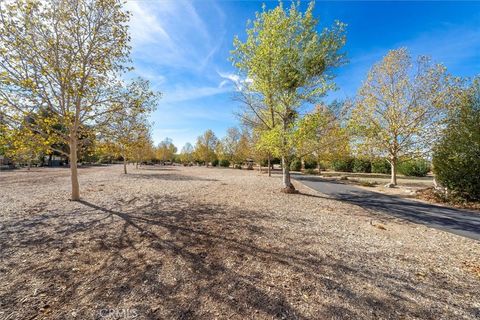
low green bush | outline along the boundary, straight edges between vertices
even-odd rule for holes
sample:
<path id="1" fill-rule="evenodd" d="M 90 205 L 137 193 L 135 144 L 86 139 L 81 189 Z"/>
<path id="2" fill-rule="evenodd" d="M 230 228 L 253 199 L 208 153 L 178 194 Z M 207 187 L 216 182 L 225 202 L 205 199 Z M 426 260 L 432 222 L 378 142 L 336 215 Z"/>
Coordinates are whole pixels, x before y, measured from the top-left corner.
<path id="1" fill-rule="evenodd" d="M 317 161 L 313 160 L 305 160 L 304 163 L 304 169 L 316 169 L 317 167 Z"/>
<path id="2" fill-rule="evenodd" d="M 216 159 L 211 162 L 212 166 L 216 167 L 217 166 L 219 165 L 219 161 L 220 160 Z"/>
<path id="3" fill-rule="evenodd" d="M 353 168 L 353 158 L 345 158 L 343 159 L 339 159 L 333 160 L 331 164 L 332 168 L 334 171 L 345 172 L 352 172 Z"/>
<path id="4" fill-rule="evenodd" d="M 417 159 L 415 160 L 411 160 L 405 161 L 400 163 L 398 167 L 398 172 L 406 176 L 410 176 L 423 177 L 427 175 L 430 170 L 430 166 L 428 161 L 421 159 Z"/>
<path id="5" fill-rule="evenodd" d="M 281 159 L 279 158 L 271 158 L 271 162 L 272 166 L 274 164 L 281 164 Z M 264 159 L 260 162 L 262 167 L 267 167 L 268 165 L 268 159 Z"/>
<path id="6" fill-rule="evenodd" d="M 329 162 L 325 161 L 321 161 L 318 163 L 317 161 L 317 169 L 319 166 L 320 170 L 326 170 L 330 167 Z"/>
<path id="7" fill-rule="evenodd" d="M 226 159 L 222 159 L 221 161 L 220 159 L 219 165 L 222 167 L 229 167 L 230 165 L 230 161 Z"/>
<path id="8" fill-rule="evenodd" d="M 353 162 L 352 171 L 358 173 L 371 173 L 372 166 L 371 161 L 366 159 L 361 159 L 357 158 L 353 160 Z"/>
<path id="9" fill-rule="evenodd" d="M 295 171 L 300 171 L 302 166 L 302 164 L 300 160 L 298 159 L 296 159 L 292 161 L 290 165 L 290 170 Z"/>
<path id="10" fill-rule="evenodd" d="M 473 84 L 470 90 L 467 91 L 457 112 L 451 115 L 447 129 L 444 135 L 434 149 L 433 156 L 433 168 L 438 182 L 449 190 L 449 198 L 455 197 L 460 197 L 470 201 L 480 201 L 480 89 L 480 78 L 477 78 Z"/>
<path id="11" fill-rule="evenodd" d="M 391 167 L 389 162 L 385 159 L 376 159 L 371 162 L 371 172 L 374 173 L 378 173 L 387 174 L 391 173 Z"/>

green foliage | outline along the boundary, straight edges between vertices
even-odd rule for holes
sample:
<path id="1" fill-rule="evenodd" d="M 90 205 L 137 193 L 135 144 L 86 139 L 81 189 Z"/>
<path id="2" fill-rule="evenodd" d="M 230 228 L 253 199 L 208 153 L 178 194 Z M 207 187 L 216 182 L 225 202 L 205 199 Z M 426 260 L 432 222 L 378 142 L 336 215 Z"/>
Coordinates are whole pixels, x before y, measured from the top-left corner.
<path id="1" fill-rule="evenodd" d="M 352 172 L 353 170 L 353 162 L 354 162 L 353 158 L 343 158 L 341 159 L 336 159 L 331 162 L 331 166 L 334 171 L 345 172 Z"/>
<path id="2" fill-rule="evenodd" d="M 222 167 L 229 167 L 230 165 L 230 161 L 226 159 L 222 159 L 221 161 L 220 159 L 219 165 Z"/>
<path id="3" fill-rule="evenodd" d="M 308 159 L 304 161 L 304 168 L 307 169 L 316 169 L 318 165 L 317 161 Z"/>
<path id="4" fill-rule="evenodd" d="M 474 82 L 463 98 L 462 105 L 458 112 L 451 116 L 448 127 L 442 139 L 434 148 L 433 161 L 433 169 L 438 182 L 463 198 L 471 200 L 480 200 L 480 89 L 480 79 L 477 78 Z"/>
<path id="5" fill-rule="evenodd" d="M 271 165 L 272 164 L 279 164 L 281 163 L 281 159 L 276 157 L 272 158 L 270 160 Z M 264 167 L 268 166 L 268 159 L 262 159 L 261 164 Z"/>
<path id="6" fill-rule="evenodd" d="M 302 12 L 299 2 L 292 2 L 290 8 L 284 8 L 282 1 L 275 9 L 268 10 L 264 7 L 262 12 L 256 14 L 254 21 L 248 25 L 245 42 L 235 37 L 231 60 L 243 79 L 251 79 L 241 83 L 240 97 L 247 109 L 243 115 L 244 122 L 260 132 L 255 149 L 283 158 L 288 165 L 293 158 L 300 139 L 304 139 L 308 132 L 302 132 L 300 122 L 302 118 L 299 110 L 303 104 L 318 101 L 328 91 L 335 87 L 332 69 L 344 63 L 344 54 L 340 51 L 346 42 L 345 25 L 338 21 L 331 29 L 324 28 L 319 33 L 318 22 L 313 16 L 314 2 L 312 1 L 305 12 Z M 283 187 L 292 188 L 291 184 Z M 283 174 L 288 175 L 288 169 Z"/>
<path id="7" fill-rule="evenodd" d="M 219 164 L 219 160 L 218 159 L 214 159 L 211 163 L 213 167 L 217 167 Z"/>
<path id="8" fill-rule="evenodd" d="M 173 144 L 173 140 L 167 137 L 162 141 L 159 143 L 155 151 L 156 159 L 163 162 L 168 161 L 169 161 L 173 162 L 175 159 L 175 155 L 177 151 L 177 147 Z M 189 156 L 185 155 L 184 155 L 183 159 L 187 158 Z"/>
<path id="9" fill-rule="evenodd" d="M 216 152 L 218 157 L 228 160 L 233 163 L 240 164 L 244 163 L 246 160 L 252 156 L 250 137 L 247 131 L 245 130 L 240 131 L 237 127 L 233 127 L 228 129 L 227 130 L 227 134 L 218 144 Z"/>
<path id="10" fill-rule="evenodd" d="M 202 135 L 197 138 L 197 140 L 194 153 L 197 160 L 197 162 L 202 162 L 207 164 L 207 165 L 217 159 L 217 156 L 215 152 L 217 149 L 219 142 L 218 138 L 216 136 L 213 131 L 209 129 L 205 131 Z"/>
<path id="11" fill-rule="evenodd" d="M 353 161 L 352 170 L 353 172 L 360 173 L 371 173 L 372 169 L 372 165 L 370 160 L 365 159 L 355 158 Z"/>
<path id="12" fill-rule="evenodd" d="M 305 169 L 304 173 L 306 174 L 313 175 L 317 174 L 318 172 L 314 169 Z"/>
<path id="13" fill-rule="evenodd" d="M 433 144 L 438 138 L 443 128 L 449 111 L 458 99 L 459 88 L 457 79 L 449 75 L 443 65 L 432 63 L 428 57 L 422 56 L 413 60 L 406 48 L 400 48 L 395 50 L 390 50 L 384 58 L 372 67 L 359 90 L 350 115 L 349 126 L 356 137 L 356 146 L 361 152 L 391 159 L 394 166 L 404 158 L 418 158 L 429 152 Z M 391 184 L 396 184 L 396 177 L 392 176 Z"/>
<path id="14" fill-rule="evenodd" d="M 405 161 L 400 163 L 398 167 L 398 172 L 406 176 L 410 176 L 423 177 L 427 175 L 430 170 L 430 166 L 428 161 L 421 159 L 417 159 L 415 160 L 411 160 Z"/>
<path id="15" fill-rule="evenodd" d="M 184 164 L 188 164 L 192 162 L 193 162 L 194 154 L 194 150 L 193 146 L 189 143 L 187 142 L 182 148 L 181 152 L 179 156 L 179 160 Z"/>
<path id="16" fill-rule="evenodd" d="M 291 162 L 290 166 L 290 170 L 295 171 L 300 171 L 302 166 L 301 160 L 297 159 L 295 159 Z"/>
<path id="17" fill-rule="evenodd" d="M 376 159 L 371 162 L 371 171 L 372 173 L 376 173 L 389 174 L 391 171 L 391 166 L 389 162 L 385 159 Z"/>

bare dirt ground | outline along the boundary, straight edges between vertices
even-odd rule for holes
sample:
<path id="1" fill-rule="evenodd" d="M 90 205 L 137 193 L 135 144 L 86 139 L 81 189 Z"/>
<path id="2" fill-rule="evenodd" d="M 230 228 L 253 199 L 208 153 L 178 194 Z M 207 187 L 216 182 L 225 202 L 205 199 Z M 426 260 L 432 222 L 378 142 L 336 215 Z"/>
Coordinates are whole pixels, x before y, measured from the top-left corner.
<path id="1" fill-rule="evenodd" d="M 123 176 L 121 166 L 80 169 L 83 202 L 69 202 L 69 169 L 36 169 L 31 172 L 0 172 L 0 319 L 380 319 L 478 319 L 480 315 L 480 242 L 367 211 L 350 204 L 324 198 L 320 194 L 297 185 L 302 194 L 288 195 L 279 192 L 280 179 L 245 170 L 171 167 L 145 167 Z"/>

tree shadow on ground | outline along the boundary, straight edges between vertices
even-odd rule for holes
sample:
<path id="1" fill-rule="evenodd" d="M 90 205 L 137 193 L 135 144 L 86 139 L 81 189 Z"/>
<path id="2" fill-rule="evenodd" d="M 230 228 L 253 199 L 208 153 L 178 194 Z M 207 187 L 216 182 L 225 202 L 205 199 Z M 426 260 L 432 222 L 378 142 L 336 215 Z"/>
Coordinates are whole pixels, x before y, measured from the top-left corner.
<path id="1" fill-rule="evenodd" d="M 306 221 L 285 220 L 273 212 L 260 212 L 190 201 L 171 196 L 150 196 L 127 201 L 119 201 L 114 207 L 85 200 L 80 203 L 76 212 L 65 214 L 46 214 L 40 219 L 27 218 L 7 224 L 1 234 L 2 258 L 5 262 L 0 289 L 0 307 L 14 318 L 28 318 L 37 315 L 58 319 L 75 318 L 102 318 L 106 309 L 113 319 L 117 310 L 135 310 L 138 319 L 314 319 L 339 318 L 346 319 L 397 318 L 401 315 L 407 318 L 457 318 L 458 307 L 448 303 L 442 291 L 460 295 L 475 288 L 449 288 L 435 282 L 420 282 L 415 278 L 383 268 L 373 268 L 363 257 L 368 254 L 360 249 L 335 256 L 318 251 L 307 250 L 304 245 L 306 237 L 315 243 L 323 234 L 314 232 L 304 233 Z M 425 301 L 419 305 L 412 297 Z M 448 310 L 440 310 L 438 306 L 448 306 Z"/>

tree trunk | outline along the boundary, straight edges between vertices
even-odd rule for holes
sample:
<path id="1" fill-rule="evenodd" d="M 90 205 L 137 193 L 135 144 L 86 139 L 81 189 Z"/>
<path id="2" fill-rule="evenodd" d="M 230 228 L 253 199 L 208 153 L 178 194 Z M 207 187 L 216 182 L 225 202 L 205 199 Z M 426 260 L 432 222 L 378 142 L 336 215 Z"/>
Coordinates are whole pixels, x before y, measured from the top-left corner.
<path id="1" fill-rule="evenodd" d="M 127 164 L 126 157 L 123 157 L 123 164 L 124 170 L 124 174 L 127 174 Z"/>
<path id="2" fill-rule="evenodd" d="M 268 165 L 267 163 L 268 167 L 268 176 L 271 177 L 271 157 L 269 153 L 268 158 Z"/>
<path id="3" fill-rule="evenodd" d="M 71 194 L 71 200 L 74 201 L 79 201 L 80 199 L 80 194 L 78 178 L 77 161 L 77 142 L 76 133 L 74 130 L 71 134 L 69 149 L 70 149 L 70 153 L 69 158 L 71 174 L 71 183 L 72 187 Z"/>
<path id="4" fill-rule="evenodd" d="M 390 185 L 392 186 L 396 186 L 397 184 L 397 159 L 393 157 L 392 158 L 390 162 L 391 168 L 391 178 Z"/>
<path id="5" fill-rule="evenodd" d="M 136 169 L 138 169 L 138 162 L 136 162 Z"/>
<path id="6" fill-rule="evenodd" d="M 296 191 L 292 183 L 291 184 L 290 171 L 290 164 L 286 159 L 285 157 L 282 157 L 282 168 L 283 178 L 282 176 L 283 187 L 282 192 L 287 193 L 295 193 Z"/>

